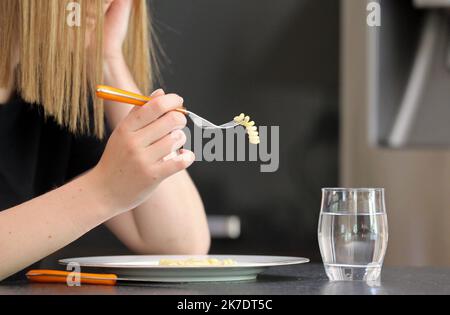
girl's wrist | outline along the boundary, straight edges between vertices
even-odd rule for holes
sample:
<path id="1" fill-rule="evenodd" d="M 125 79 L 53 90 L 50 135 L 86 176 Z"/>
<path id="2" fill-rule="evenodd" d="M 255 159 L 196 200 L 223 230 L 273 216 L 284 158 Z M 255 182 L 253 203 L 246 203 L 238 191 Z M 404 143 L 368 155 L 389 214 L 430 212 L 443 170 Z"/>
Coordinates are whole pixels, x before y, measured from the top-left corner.
<path id="1" fill-rule="evenodd" d="M 119 207 L 114 201 L 110 193 L 96 167 L 95 167 L 89 171 L 89 172 L 82 176 L 83 181 L 87 188 L 92 194 L 94 196 L 96 208 L 101 216 L 103 216 L 108 219 L 117 215 L 120 211 Z"/>
<path id="2" fill-rule="evenodd" d="M 125 62 L 125 57 L 122 51 L 118 51 L 116 52 L 108 52 L 108 53 L 103 55 L 103 60 L 104 66 L 111 67 L 122 64 Z"/>
<path id="3" fill-rule="evenodd" d="M 119 53 L 110 55 L 105 56 L 103 62 L 103 71 L 105 83 L 110 85 L 117 86 L 118 79 L 120 79 L 119 74 L 123 73 L 128 68 L 127 63 L 123 54 Z"/>
<path id="4" fill-rule="evenodd" d="M 104 80 L 105 84 L 109 85 L 126 90 L 131 92 L 140 93 L 138 88 L 131 73 L 124 55 L 121 53 L 114 53 L 107 56 L 108 57 L 104 56 L 103 69 Z"/>

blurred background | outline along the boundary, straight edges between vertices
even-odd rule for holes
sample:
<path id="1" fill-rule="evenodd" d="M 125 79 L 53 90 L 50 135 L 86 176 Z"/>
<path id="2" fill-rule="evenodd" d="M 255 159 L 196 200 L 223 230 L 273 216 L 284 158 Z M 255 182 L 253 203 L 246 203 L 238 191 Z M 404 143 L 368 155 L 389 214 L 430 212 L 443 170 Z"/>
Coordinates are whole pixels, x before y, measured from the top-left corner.
<path id="1" fill-rule="evenodd" d="M 340 185 L 345 186 L 377 186 L 386 188 L 386 202 L 389 225 L 389 242 L 385 263 L 393 265 L 450 265 L 450 155 L 448 150 L 450 142 L 450 126 L 448 118 L 450 114 L 450 78 L 449 13 L 450 0 L 411 0 L 397 1 L 385 0 L 379 1 L 381 10 L 381 27 L 368 27 L 366 21 L 367 14 L 366 1 L 344 0 L 341 4 L 341 8 L 340 139 Z"/>
<path id="2" fill-rule="evenodd" d="M 161 87 L 183 96 L 188 107 L 218 123 L 241 112 L 249 113 L 261 125 L 280 125 L 280 168 L 275 173 L 259 173 L 260 162 L 198 162 L 190 170 L 203 198 L 213 234 L 211 253 L 232 254 L 272 254 L 310 257 L 313 262 L 321 262 L 317 239 L 317 227 L 322 187 L 386 187 L 389 239 L 386 263 L 393 265 L 450 265 L 450 193 L 450 155 L 447 150 L 450 142 L 450 126 L 447 122 L 450 114 L 450 89 L 446 87 L 450 62 L 447 7 L 450 1 L 428 0 L 375 1 L 381 5 L 381 26 L 367 26 L 367 4 L 374 1 L 352 0 L 150 0 L 153 23 L 165 56 L 161 60 Z M 103 227 L 99 227 L 73 244 L 49 257 L 48 261 L 75 255 L 127 254 L 127 250 Z"/>
<path id="3" fill-rule="evenodd" d="M 208 215 L 213 223 L 211 230 L 216 237 L 211 248 L 211 253 L 240 253 L 298 255 L 319 258 L 316 234 L 320 202 L 320 187 L 337 185 L 338 158 L 339 52 L 339 2 L 334 0 L 316 1 L 283 0 L 276 3 L 272 0 L 226 0 L 216 1 L 194 0 L 154 0 L 149 3 L 153 11 L 155 29 L 167 58 L 162 60 L 162 84 L 167 91 L 176 91 L 184 96 L 186 104 L 196 113 L 203 113 L 213 121 L 224 122 L 242 112 L 247 113 L 261 125 L 280 126 L 280 167 L 276 173 L 260 173 L 260 162 L 198 162 L 191 169 L 191 174 L 203 198 Z M 240 230 L 238 238 L 235 230 Z"/>

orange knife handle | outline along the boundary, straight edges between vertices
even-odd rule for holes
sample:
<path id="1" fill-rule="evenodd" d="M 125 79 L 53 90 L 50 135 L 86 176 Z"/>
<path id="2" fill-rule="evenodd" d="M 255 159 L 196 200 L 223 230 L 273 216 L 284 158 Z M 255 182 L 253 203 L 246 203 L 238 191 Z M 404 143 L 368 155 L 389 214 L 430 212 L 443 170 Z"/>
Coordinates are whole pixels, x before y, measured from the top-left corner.
<path id="1" fill-rule="evenodd" d="M 45 283 L 67 283 L 67 277 L 70 276 L 70 277 L 79 275 L 80 282 L 81 284 L 104 285 L 116 285 L 117 281 L 117 276 L 114 274 L 103 274 L 81 273 L 78 274 L 73 272 L 53 270 L 29 270 L 26 275 L 30 282 Z"/>
<path id="2" fill-rule="evenodd" d="M 118 102 L 125 103 L 138 106 L 142 106 L 149 102 L 153 98 L 149 97 L 123 90 L 108 86 L 104 85 L 98 85 L 96 91 L 96 96 L 105 100 L 113 101 Z M 187 115 L 187 111 L 185 107 L 174 110 Z"/>

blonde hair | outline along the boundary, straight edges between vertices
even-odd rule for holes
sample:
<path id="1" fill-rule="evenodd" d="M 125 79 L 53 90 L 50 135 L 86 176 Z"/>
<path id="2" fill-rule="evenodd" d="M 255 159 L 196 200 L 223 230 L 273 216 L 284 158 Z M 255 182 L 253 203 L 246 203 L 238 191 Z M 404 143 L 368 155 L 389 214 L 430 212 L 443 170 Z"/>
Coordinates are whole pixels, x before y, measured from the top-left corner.
<path id="1" fill-rule="evenodd" d="M 57 122 L 75 133 L 93 133 L 101 138 L 104 134 L 104 111 L 102 101 L 94 97 L 96 85 L 103 82 L 103 0 L 0 0 L 0 87 L 8 86 L 12 82 L 25 101 L 42 105 L 45 115 L 54 117 Z M 135 0 L 127 36 L 123 49 L 126 60 L 139 87 L 143 93 L 148 94 L 152 86 L 152 72 L 155 64 L 155 58 L 153 54 L 149 17 L 145 0 Z M 79 3 L 81 10 L 81 25 L 72 27 L 67 22 L 67 6 L 69 2 Z M 94 122 L 90 121 L 89 97 L 92 97 Z M 91 32 L 88 39 L 88 27 Z"/>

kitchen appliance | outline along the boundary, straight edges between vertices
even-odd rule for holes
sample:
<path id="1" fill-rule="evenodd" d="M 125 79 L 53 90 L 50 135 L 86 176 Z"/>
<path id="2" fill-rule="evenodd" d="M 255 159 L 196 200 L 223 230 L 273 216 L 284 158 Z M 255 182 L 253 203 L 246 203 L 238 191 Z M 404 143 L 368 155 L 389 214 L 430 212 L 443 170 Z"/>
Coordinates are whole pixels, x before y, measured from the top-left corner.
<path id="1" fill-rule="evenodd" d="M 385 146 L 394 148 L 436 146 L 448 147 L 450 143 L 450 126 L 448 119 L 450 112 L 450 0 L 429 0 L 401 1 L 379 0 L 381 11 L 381 26 L 368 27 L 369 89 L 369 140 L 372 145 Z"/>

